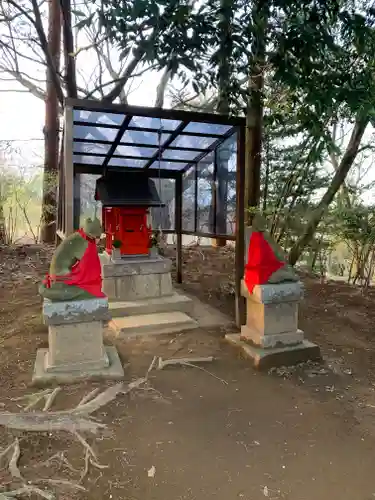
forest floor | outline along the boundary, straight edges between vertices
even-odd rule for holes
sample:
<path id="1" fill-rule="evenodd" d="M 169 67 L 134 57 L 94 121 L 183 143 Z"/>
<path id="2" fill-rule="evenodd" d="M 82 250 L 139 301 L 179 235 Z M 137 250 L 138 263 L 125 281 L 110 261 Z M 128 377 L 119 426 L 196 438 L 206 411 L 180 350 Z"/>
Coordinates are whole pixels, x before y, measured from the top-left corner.
<path id="1" fill-rule="evenodd" d="M 228 346 L 222 342 L 225 329 L 207 330 L 201 329 L 178 335 L 115 343 L 126 368 L 126 383 L 144 375 L 154 356 L 173 357 L 214 355 L 217 360 L 203 367 L 211 373 L 192 367 L 175 367 L 150 371 L 148 383 L 124 395 L 120 395 L 93 415 L 106 427 L 99 435 L 84 434 L 104 469 L 91 466 L 81 483 L 80 478 L 85 466 L 85 448 L 73 433 L 65 432 L 26 432 L 0 427 L 0 447 L 6 448 L 17 436 L 20 447 L 19 470 L 26 484 L 37 485 L 47 498 L 54 498 L 45 491 L 56 491 L 60 500 L 122 500 L 260 500 L 265 498 L 295 500 L 369 500 L 375 498 L 374 460 L 375 438 L 375 290 L 371 289 L 364 294 L 357 288 L 333 281 L 327 283 L 305 276 L 306 296 L 300 311 L 300 325 L 308 338 L 321 346 L 324 364 L 308 364 L 295 368 L 282 368 L 269 373 L 257 373 Z M 0 248 L 0 412 L 21 412 L 26 404 L 20 398 L 37 390 L 29 387 L 37 348 L 47 346 L 47 331 L 41 320 L 41 301 L 37 294 L 37 284 L 46 271 L 51 252 L 35 246 L 15 249 Z M 233 315 L 233 250 L 196 247 L 184 251 L 184 288 L 228 315 Z M 94 387 L 106 388 L 114 383 L 83 383 L 65 387 L 58 393 L 51 411 L 73 408 Z M 1 452 L 0 484 L 4 490 L 16 489 L 21 480 L 13 477 Z"/>

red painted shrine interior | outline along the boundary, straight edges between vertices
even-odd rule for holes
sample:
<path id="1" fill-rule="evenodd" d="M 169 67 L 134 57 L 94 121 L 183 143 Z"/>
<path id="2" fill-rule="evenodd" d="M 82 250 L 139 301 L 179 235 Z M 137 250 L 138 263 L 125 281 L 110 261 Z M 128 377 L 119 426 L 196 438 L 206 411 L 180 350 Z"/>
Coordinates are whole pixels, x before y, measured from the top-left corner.
<path id="1" fill-rule="evenodd" d="M 106 250 L 108 254 L 112 253 L 113 241 L 121 241 L 120 249 L 121 255 L 146 255 L 149 253 L 150 239 L 152 234 L 152 230 L 148 223 L 148 207 L 103 207 L 103 212 L 102 219 L 104 223 L 104 228 L 106 236 Z"/>

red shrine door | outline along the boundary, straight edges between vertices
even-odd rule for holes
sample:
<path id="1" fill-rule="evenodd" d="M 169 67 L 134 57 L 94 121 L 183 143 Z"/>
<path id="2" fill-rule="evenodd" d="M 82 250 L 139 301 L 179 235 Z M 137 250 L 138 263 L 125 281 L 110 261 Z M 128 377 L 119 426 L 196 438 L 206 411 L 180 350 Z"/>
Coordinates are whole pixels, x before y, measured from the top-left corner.
<path id="1" fill-rule="evenodd" d="M 104 210 L 104 223 L 106 235 L 106 251 L 111 254 L 113 241 L 118 240 L 122 243 L 120 251 L 122 255 L 147 255 L 149 252 L 149 240 L 151 232 L 147 224 L 147 218 L 148 208 L 143 208 L 107 207 Z"/>

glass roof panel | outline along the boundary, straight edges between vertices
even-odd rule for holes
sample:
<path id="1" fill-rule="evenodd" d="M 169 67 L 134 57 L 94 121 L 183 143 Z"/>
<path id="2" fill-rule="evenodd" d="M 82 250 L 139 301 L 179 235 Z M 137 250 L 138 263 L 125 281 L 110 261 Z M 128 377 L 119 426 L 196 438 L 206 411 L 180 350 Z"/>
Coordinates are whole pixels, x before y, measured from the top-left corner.
<path id="1" fill-rule="evenodd" d="M 167 161 L 161 161 L 159 166 L 159 161 L 155 161 L 150 167 L 150 169 L 154 170 L 159 169 L 160 165 L 160 169 L 173 170 L 183 170 L 186 166 L 186 164 Z"/>
<path id="2" fill-rule="evenodd" d="M 207 137 L 180 135 L 170 145 L 174 147 L 197 148 L 207 149 L 218 139 L 213 137 Z"/>
<path id="3" fill-rule="evenodd" d="M 158 150 L 157 148 L 151 147 L 143 147 L 131 146 L 119 145 L 116 149 L 115 153 L 116 155 L 129 156 L 136 156 L 149 158 L 153 156 Z"/>
<path id="4" fill-rule="evenodd" d="M 94 165 L 101 166 L 105 160 L 105 156 L 92 156 L 75 154 L 73 156 L 73 163 L 78 163 L 90 165 Z"/>
<path id="5" fill-rule="evenodd" d="M 112 158 L 111 158 L 108 164 L 108 166 L 124 167 L 124 168 L 128 167 L 133 168 L 143 168 L 146 164 L 147 160 L 135 159 Z"/>
<path id="6" fill-rule="evenodd" d="M 198 157 L 201 153 L 199 151 L 183 150 L 170 150 L 168 149 L 163 153 L 162 157 L 163 159 L 172 160 L 184 160 L 191 161 Z"/>
<path id="7" fill-rule="evenodd" d="M 112 142 L 115 139 L 119 129 L 106 128 L 90 126 L 84 126 L 74 125 L 73 128 L 73 138 L 99 140 Z"/>
<path id="8" fill-rule="evenodd" d="M 135 144 L 144 144 L 154 146 L 158 146 L 159 141 L 159 137 L 157 133 L 150 132 L 146 132 L 130 130 L 126 130 L 121 139 L 121 142 L 126 142 Z M 165 141 L 169 139 L 170 134 L 162 134 L 161 139 L 161 144 L 163 145 Z"/>
<path id="9" fill-rule="evenodd" d="M 118 126 L 122 124 L 125 118 L 125 114 L 110 113 L 106 113 L 94 111 L 90 111 L 80 110 L 74 109 L 73 114 L 73 121 L 83 121 L 90 122 L 100 125 L 98 124 L 118 125 Z"/>
<path id="10" fill-rule="evenodd" d="M 181 121 L 175 120 L 164 119 L 154 118 L 149 117 L 135 116 L 130 122 L 129 126 L 141 128 L 151 128 L 157 130 L 161 129 L 164 131 L 174 131 L 181 123 Z"/>
<path id="11" fill-rule="evenodd" d="M 229 131 L 233 127 L 229 125 L 214 124 L 208 123 L 191 122 L 184 128 L 184 132 L 199 133 L 207 134 L 208 135 L 212 134 L 223 135 Z"/>
<path id="12" fill-rule="evenodd" d="M 111 146 L 110 144 L 104 144 L 81 142 L 74 142 L 73 145 L 73 152 L 76 153 L 84 153 L 82 154 L 89 153 L 101 154 L 105 155 L 107 154 Z"/>

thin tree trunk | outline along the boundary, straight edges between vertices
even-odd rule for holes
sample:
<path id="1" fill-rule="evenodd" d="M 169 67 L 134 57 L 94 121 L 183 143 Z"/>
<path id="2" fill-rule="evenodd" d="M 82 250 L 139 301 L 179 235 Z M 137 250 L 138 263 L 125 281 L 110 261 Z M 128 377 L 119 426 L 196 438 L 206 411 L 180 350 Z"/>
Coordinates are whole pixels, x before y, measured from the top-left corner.
<path id="1" fill-rule="evenodd" d="M 269 0 L 256 0 L 253 9 L 252 21 L 254 31 L 252 47 L 252 59 L 250 62 L 250 70 L 248 86 L 249 91 L 247 111 L 246 148 L 246 165 L 245 208 L 250 209 L 246 218 L 247 224 L 251 224 L 253 214 L 251 210 L 259 207 L 260 197 L 260 181 L 263 126 L 263 96 L 267 30 L 270 9 Z"/>
<path id="2" fill-rule="evenodd" d="M 4 245 L 7 243 L 6 238 L 6 224 L 4 210 L 3 206 L 3 202 L 0 197 L 0 244 Z"/>
<path id="3" fill-rule="evenodd" d="M 306 226 L 305 231 L 292 248 L 289 255 L 289 263 L 293 266 L 297 262 L 305 248 L 311 240 L 324 214 L 345 180 L 348 173 L 353 164 L 358 152 L 359 146 L 366 128 L 369 122 L 369 116 L 357 116 L 354 128 L 351 135 L 350 140 L 339 166 L 329 186 Z"/>
<path id="4" fill-rule="evenodd" d="M 71 9 L 71 4 L 70 0 L 60 0 L 61 9 L 63 26 L 64 44 L 65 75 L 67 96 L 73 98 L 77 98 L 76 68 L 74 53 L 74 41 L 72 28 Z"/>
<path id="5" fill-rule="evenodd" d="M 263 203 L 262 210 L 265 215 L 267 208 L 269 184 L 270 170 L 270 160 L 269 156 L 270 152 L 270 144 L 269 137 L 265 137 L 265 175 L 264 180 L 263 199 Z"/>
<path id="6" fill-rule="evenodd" d="M 44 130 L 45 142 L 45 155 L 43 189 L 42 220 L 41 238 L 42 242 L 51 243 L 55 242 L 56 224 L 56 196 L 57 190 L 58 168 L 59 134 L 59 102 L 58 95 L 52 74 L 58 73 L 60 68 L 61 21 L 60 16 L 61 14 L 59 0 L 49 0 L 48 5 L 48 48 L 52 58 L 53 67 L 47 66 L 47 74 L 45 114 L 45 126 Z"/>

